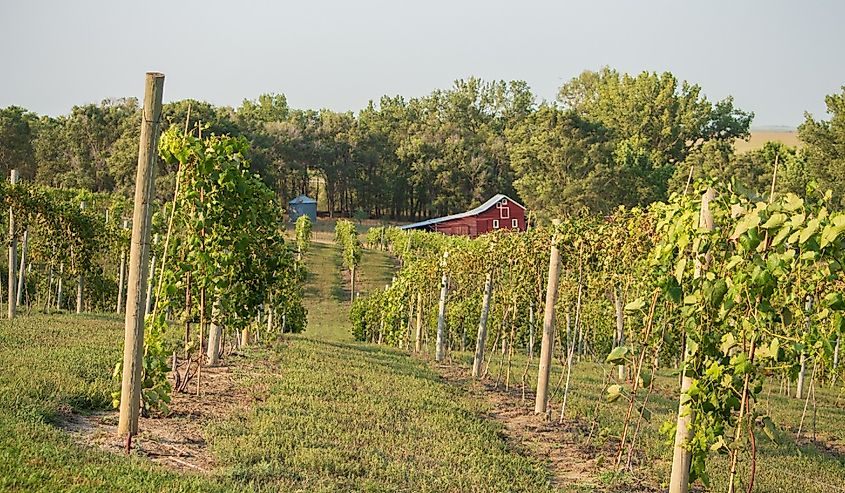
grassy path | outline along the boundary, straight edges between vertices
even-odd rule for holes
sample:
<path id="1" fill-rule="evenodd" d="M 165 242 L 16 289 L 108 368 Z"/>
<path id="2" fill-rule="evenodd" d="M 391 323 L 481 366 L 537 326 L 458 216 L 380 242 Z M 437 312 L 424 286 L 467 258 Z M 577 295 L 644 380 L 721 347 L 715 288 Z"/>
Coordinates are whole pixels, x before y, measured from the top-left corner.
<path id="1" fill-rule="evenodd" d="M 262 361 L 268 369 L 237 377 L 240 386 L 267 388 L 265 396 L 231 414 L 217 416 L 204 424 L 204 436 L 217 466 L 208 474 L 175 471 L 135 454 L 130 458 L 82 445 L 60 426 L 68 413 L 107 412 L 110 407 L 110 393 L 117 387 L 110 374 L 122 351 L 122 323 L 112 316 L 38 315 L 22 317 L 12 323 L 0 320 L 0 491 L 509 491 L 551 491 L 550 475 L 542 462 L 508 444 L 502 426 L 486 417 L 490 409 L 486 401 L 463 386 L 448 383 L 429 365 L 398 350 L 353 342 L 348 329 L 348 292 L 334 247 L 316 243 L 307 260 L 311 271 L 305 291 L 310 323 L 305 334 L 290 336 L 274 347 L 254 349 L 231 363 L 233 375 L 243 374 L 251 361 Z M 390 281 L 394 262 L 382 253 L 366 251 L 363 258 L 359 290 L 363 294 Z"/>
<path id="2" fill-rule="evenodd" d="M 501 426 L 484 417 L 488 405 L 462 388 L 447 383 L 426 364 L 394 349 L 352 342 L 348 327 L 348 296 L 334 246 L 317 243 L 307 259 L 311 272 L 305 289 L 310 325 L 305 334 L 289 338 L 289 345 L 278 350 L 284 377 L 272 386 L 269 400 L 249 414 L 219 424 L 212 431 L 214 450 L 227 466 L 225 474 L 234 480 L 284 490 L 339 491 L 549 491 L 549 476 L 542 463 L 510 448 L 502 437 Z M 391 280 L 393 261 L 380 252 L 364 251 L 359 289 L 363 294 Z"/>

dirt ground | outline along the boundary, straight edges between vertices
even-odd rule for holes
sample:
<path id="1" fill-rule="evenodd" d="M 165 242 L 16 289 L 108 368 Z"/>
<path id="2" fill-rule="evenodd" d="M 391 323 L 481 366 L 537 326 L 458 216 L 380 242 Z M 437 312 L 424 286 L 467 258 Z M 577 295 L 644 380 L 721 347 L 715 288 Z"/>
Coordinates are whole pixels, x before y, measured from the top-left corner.
<path id="1" fill-rule="evenodd" d="M 613 458 L 616 454 L 616 444 L 609 440 L 602 447 L 586 440 L 590 433 L 590 424 L 581 420 L 564 420 L 561 424 L 557 418 L 550 419 L 545 415 L 534 414 L 534 394 L 528 390 L 524 395 L 520 381 L 506 389 L 504 384 L 487 378 L 475 382 L 471 381 L 468 370 L 458 365 L 437 365 L 437 369 L 444 379 L 456 385 L 464 386 L 476 392 L 488 401 L 491 406 L 486 416 L 503 424 L 505 436 L 511 445 L 527 454 L 546 461 L 552 478 L 552 484 L 555 489 L 564 490 L 620 492 L 647 492 L 660 490 L 629 477 L 611 484 L 601 478 L 609 476 L 613 468 Z"/>
<path id="2" fill-rule="evenodd" d="M 273 365 L 268 362 L 229 356 L 227 365 L 216 367 L 203 367 L 201 374 L 201 396 L 197 397 L 197 385 L 195 377 L 190 383 L 186 392 L 173 392 L 169 416 L 141 417 L 139 421 L 139 434 L 132 438 L 132 453 L 146 457 L 153 461 L 179 470 L 209 473 L 217 465 L 206 441 L 204 430 L 209 423 L 248 409 L 265 399 L 268 393 L 266 378 L 251 378 L 260 375 L 266 376 L 275 372 Z M 111 411 L 86 415 L 69 415 L 62 426 L 73 434 L 82 443 L 115 453 L 126 454 L 126 440 L 117 436 L 118 411 Z"/>

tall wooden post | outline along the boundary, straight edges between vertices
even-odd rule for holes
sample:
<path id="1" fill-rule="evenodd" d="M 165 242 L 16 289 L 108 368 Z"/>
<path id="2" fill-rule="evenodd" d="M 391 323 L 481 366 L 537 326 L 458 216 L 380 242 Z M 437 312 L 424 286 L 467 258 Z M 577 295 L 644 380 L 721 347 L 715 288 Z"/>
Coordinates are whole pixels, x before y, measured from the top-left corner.
<path id="1" fill-rule="evenodd" d="M 146 284 L 150 245 L 150 229 L 152 200 L 154 193 L 155 169 L 164 80 L 164 75 L 159 73 L 146 73 L 145 93 L 134 204 L 132 236 L 130 251 L 125 322 L 124 362 L 123 367 L 118 435 L 123 436 L 137 434 L 143 360 L 144 317 L 145 293 L 144 288 Z"/>
<path id="2" fill-rule="evenodd" d="M 21 253 L 20 263 L 18 273 L 18 278 L 16 294 L 16 305 L 18 306 L 22 304 L 26 277 L 25 278 L 26 270 L 25 272 L 26 264 L 26 255 L 28 246 L 29 232 L 28 227 L 24 232 Z"/>
<path id="3" fill-rule="evenodd" d="M 533 302 L 529 306 L 529 333 L 528 352 L 528 356 L 529 360 L 533 360 L 534 355 L 535 339 L 535 316 Z"/>
<path id="4" fill-rule="evenodd" d="M 350 302 L 353 302 L 355 299 L 355 282 L 356 268 L 353 264 L 350 270 Z"/>
<path id="5" fill-rule="evenodd" d="M 423 298 L 422 291 L 418 291 L 417 295 L 416 318 L 415 350 L 418 354 L 422 350 L 423 322 Z"/>
<path id="6" fill-rule="evenodd" d="M 56 306 L 57 310 L 61 310 L 63 302 L 63 285 L 64 265 L 63 261 L 60 265 L 58 282 L 57 291 L 57 304 Z"/>
<path id="7" fill-rule="evenodd" d="M 84 276 L 80 269 L 77 281 L 77 289 L 76 314 L 82 314 L 83 300 L 83 296 Z M 84 211 L 86 208 L 86 204 L 84 201 L 80 203 L 80 211 Z"/>
<path id="8" fill-rule="evenodd" d="M 623 298 L 622 288 L 614 289 L 614 303 L 616 318 L 616 345 L 621 346 L 625 343 L 624 330 L 624 313 Z M 617 376 L 620 381 L 625 381 L 625 369 L 624 364 L 620 364 L 617 368 L 618 374 Z"/>
<path id="9" fill-rule="evenodd" d="M 119 277 L 118 293 L 118 297 L 116 309 L 116 313 L 119 314 L 123 311 L 124 287 L 125 281 L 126 253 L 126 250 L 124 246 L 121 252 L 121 257 Z M 125 219 L 122 224 L 123 229 L 127 229 L 128 225 L 127 221 Z"/>
<path id="10" fill-rule="evenodd" d="M 546 413 L 548 402 L 548 383 L 550 372 L 555 333 L 555 305 L 557 298 L 560 262 L 559 250 L 557 245 L 558 235 L 554 233 L 552 239 L 545 305 L 543 332 L 539 362 L 537 391 L 535 402 L 535 413 L 540 414 Z M 555 227 L 560 224 L 560 220 L 554 220 Z"/>
<path id="11" fill-rule="evenodd" d="M 440 362 L 445 358 L 445 340 L 446 336 L 445 331 L 446 330 L 445 317 L 446 302 L 448 287 L 448 278 L 446 272 L 446 260 L 449 252 L 445 252 L 441 266 L 443 270 L 441 281 L 440 300 L 439 300 L 435 355 L 435 361 Z"/>
<path id="12" fill-rule="evenodd" d="M 475 355 L 473 365 L 472 376 L 476 378 L 480 377 L 484 358 L 484 353 L 487 335 L 487 325 L 489 313 L 490 303 L 492 295 L 492 272 L 488 272 L 486 276 L 483 300 L 478 330 Z"/>
<path id="13" fill-rule="evenodd" d="M 695 418 L 694 413 L 690 406 L 686 404 L 684 396 L 689 390 L 692 385 L 692 378 L 682 369 L 682 376 L 676 432 L 674 442 L 673 458 L 669 489 L 669 493 L 688 493 L 691 456 L 687 446 L 692 437 L 692 424 Z M 714 220 L 708 204 L 715 198 L 715 189 L 709 188 L 702 196 L 699 225 L 704 230 L 714 230 Z M 695 276 L 698 277 L 702 275 L 703 266 L 698 262 L 695 267 Z M 684 346 L 689 347 L 688 343 Z"/>
<path id="14" fill-rule="evenodd" d="M 214 367 L 219 365 L 220 344 L 222 337 L 222 326 L 220 322 L 221 308 L 220 298 L 218 296 L 213 303 L 212 308 L 211 321 L 209 331 L 207 353 L 207 366 Z"/>
<path id="15" fill-rule="evenodd" d="M 8 253 L 9 257 L 8 270 L 8 319 L 13 319 L 16 313 L 16 272 L 15 272 L 17 256 L 17 239 L 15 236 L 15 220 L 14 213 L 11 207 L 9 209 L 9 248 Z M 18 173 L 16 169 L 12 169 L 10 179 L 12 185 L 16 185 L 18 178 Z"/>

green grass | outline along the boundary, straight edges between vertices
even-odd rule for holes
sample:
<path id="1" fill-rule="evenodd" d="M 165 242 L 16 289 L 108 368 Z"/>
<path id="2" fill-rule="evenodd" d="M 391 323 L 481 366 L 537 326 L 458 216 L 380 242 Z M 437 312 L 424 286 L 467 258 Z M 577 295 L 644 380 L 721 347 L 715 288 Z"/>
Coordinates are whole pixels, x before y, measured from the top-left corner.
<path id="1" fill-rule="evenodd" d="M 444 383 L 425 363 L 408 357 L 405 353 L 381 347 L 296 337 L 288 348 L 278 349 L 285 378 L 272 385 L 270 399 L 244 416 L 238 416 L 214 426 L 212 448 L 224 464 L 225 473 L 239 482 L 252 482 L 284 491 L 548 491 L 549 477 L 542 463 L 510 449 L 500 434 L 500 426 L 484 418 L 485 404 L 462 389 Z"/>
<path id="2" fill-rule="evenodd" d="M 251 408 L 209 424 L 205 433 L 220 467 L 208 476 L 175 472 L 138 457 L 127 458 L 76 444 L 69 434 L 57 426 L 68 412 L 85 413 L 108 409 L 116 383 L 111 378 L 112 369 L 121 356 L 122 323 L 111 316 L 37 315 L 0 322 L 0 490 L 29 491 L 549 491 L 550 475 L 543 461 L 507 443 L 501 425 L 487 418 L 488 404 L 477 388 L 445 382 L 428 363 L 396 349 L 353 342 L 348 331 L 348 286 L 333 245 L 315 243 L 307 258 L 310 270 L 305 299 L 309 312 L 309 328 L 303 335 L 287 336 L 282 344 L 250 351 L 248 357 L 270 360 L 272 371 L 243 375 L 244 385 L 259 383 L 269 388 L 267 399 Z M 818 493 L 839 490 L 845 477 L 845 448 L 841 426 L 845 418 L 840 386 L 836 390 L 818 385 L 815 427 L 820 440 L 839 447 L 828 451 L 821 442 L 796 444 L 794 439 L 804 402 L 764 391 L 756 408 L 763 413 L 769 408 L 776 423 L 782 427 L 777 445 L 759 433 L 756 491 Z M 575 365 L 567 417 L 597 423 L 596 452 L 612 462 L 626 402 L 606 403 L 600 393 L 607 367 L 586 361 Z M 634 475 L 659 488 L 668 476 L 671 449 L 657 430 L 663 422 L 673 419 L 677 404 L 677 377 L 664 371 L 650 402 L 651 420 L 645 424 L 638 442 Z M 381 252 L 365 251 L 358 285 L 362 295 L 389 282 L 395 264 Z M 713 492 L 726 490 L 727 458 L 714 456 L 709 463 Z M 518 387 L 526 359 L 518 353 L 512 362 L 511 384 Z M 454 352 L 454 364 L 467 365 L 471 354 Z M 527 376 L 531 393 L 536 380 L 536 359 Z M 560 407 L 560 390 L 551 399 L 556 417 Z M 812 403 L 804 429 L 813 433 Z M 555 390 L 561 367 L 556 363 L 551 377 Z M 497 355 L 490 368 L 493 379 L 499 370 Z M 747 475 L 749 460 L 743 456 L 742 477 Z M 572 432 L 576 440 L 585 440 L 581 430 Z M 615 486 L 627 491 L 630 480 Z"/>
<path id="3" fill-rule="evenodd" d="M 348 315 L 350 303 L 350 289 L 348 275 L 344 274 L 338 249 L 332 244 L 314 242 L 306 258 L 309 271 L 305 287 L 305 301 L 308 312 L 308 337 L 330 340 L 352 340 Z M 394 265 L 393 260 L 383 253 L 364 249 L 360 266 L 356 275 L 356 289 L 363 297 L 375 289 L 381 288 L 391 281 Z"/>
<path id="4" fill-rule="evenodd" d="M 756 433 L 758 450 L 755 492 L 786 493 L 790 492 L 817 493 L 836 491 L 831 485 L 841 489 L 845 471 L 845 432 L 841 429 L 845 419 L 845 403 L 838 389 L 833 390 L 816 383 L 816 402 L 817 408 L 816 429 L 819 437 L 838 437 L 839 452 L 829 451 L 821 444 L 806 443 L 803 437 L 812 436 L 812 401 L 809 406 L 802 434 L 802 445 L 796 445 L 794 437 L 800 422 L 805 401 L 778 395 L 778 382 L 770 382 L 771 393 L 763 392 L 756 406 L 757 411 L 763 413 L 770 411 L 773 420 L 780 428 L 777 438 L 778 443 L 774 443 L 761 432 Z M 607 372 L 615 372 L 615 367 L 585 361 L 574 365 L 566 417 L 590 423 L 598 422 L 597 430 L 607 438 L 598 438 L 591 445 L 599 445 L 607 461 L 614 462 L 628 404 L 625 398 L 608 404 L 601 393 Z M 675 421 L 678 403 L 678 376 L 668 371 L 661 371 L 656 380 L 656 388 L 649 400 L 650 420 L 644 423 L 637 442 L 634 474 L 655 486 L 667 487 L 672 455 L 672 446 L 658 430 L 665 421 Z M 712 491 L 727 491 L 728 457 L 712 454 L 708 462 Z M 552 368 L 551 380 L 553 417 L 559 418 L 563 385 L 558 386 L 563 367 L 556 358 Z M 512 359 L 511 381 L 518 389 L 527 358 L 523 349 Z M 532 397 L 537 381 L 537 362 L 536 358 L 528 371 L 527 381 Z M 749 476 L 750 455 L 743 455 L 739 473 L 745 492 L 745 478 Z M 457 363 L 470 368 L 473 354 L 456 352 L 451 355 Z M 499 352 L 490 364 L 490 375 L 494 381 L 499 371 Z M 533 397 L 528 404 L 533 408 Z"/>
<path id="5" fill-rule="evenodd" d="M 111 379 L 112 368 L 121 357 L 122 323 L 109 317 L 54 315 L 20 317 L 13 322 L 0 321 L 0 490 L 31 491 L 220 491 L 225 483 L 215 483 L 197 476 L 177 474 L 139 458 L 130 459 L 76 445 L 68 433 L 56 427 L 63 414 L 71 411 L 84 412 L 110 407 L 110 394 L 116 385 Z"/>
<path id="6" fill-rule="evenodd" d="M 472 391 L 445 382 L 424 362 L 397 350 L 351 342 L 348 327 L 348 302 L 336 252 L 333 246 L 315 244 L 308 260 L 311 271 L 305 293 L 311 323 L 305 335 L 288 336 L 282 345 L 250 351 L 248 357 L 269 359 L 273 364 L 272 373 L 244 376 L 244 385 L 264 378 L 270 389 L 265 402 L 207 425 L 206 436 L 220 466 L 210 477 L 174 472 L 140 458 L 114 455 L 80 445 L 57 425 L 65 413 L 104 410 L 110 406 L 110 392 L 116 388 L 110 373 L 121 356 L 122 323 L 115 318 L 65 315 L 21 317 L 12 324 L 0 321 L 0 490 L 41 491 L 549 491 L 551 477 L 541 461 L 507 445 L 501 425 L 486 419 L 487 404 Z M 360 287 L 362 294 L 389 282 L 394 264 L 386 255 L 367 251 L 362 260 Z"/>

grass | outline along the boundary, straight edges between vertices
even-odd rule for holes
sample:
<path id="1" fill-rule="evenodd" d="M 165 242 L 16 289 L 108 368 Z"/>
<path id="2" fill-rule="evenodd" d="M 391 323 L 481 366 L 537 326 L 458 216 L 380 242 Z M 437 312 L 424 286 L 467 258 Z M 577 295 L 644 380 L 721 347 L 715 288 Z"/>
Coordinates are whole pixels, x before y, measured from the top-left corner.
<path id="1" fill-rule="evenodd" d="M 71 411 L 86 412 L 110 407 L 110 393 L 116 387 L 111 378 L 113 366 L 122 356 L 121 340 L 122 328 L 119 320 L 106 317 L 57 315 L 47 316 L 36 315 L 0 322 L 0 490 L 31 491 L 221 491 L 225 484 L 197 476 L 176 474 L 138 458 L 129 459 L 76 445 L 70 435 L 56 426 L 64 414 Z"/>
<path id="2" fill-rule="evenodd" d="M 305 298 L 309 312 L 309 328 L 304 334 L 286 337 L 284 343 L 250 352 L 250 357 L 271 360 L 273 372 L 243 376 L 245 385 L 261 383 L 269 388 L 267 399 L 246 410 L 208 424 L 206 436 L 220 466 L 210 475 L 177 473 L 139 457 L 127 458 L 80 445 L 58 425 L 68 412 L 85 413 L 108 409 L 116 383 L 111 378 L 112 369 L 121 356 L 122 323 L 110 316 L 36 315 L 0 322 L 0 490 L 29 491 L 550 491 L 550 475 L 544 462 L 506 442 L 501 425 L 486 417 L 490 406 L 477 390 L 445 382 L 428 363 L 396 349 L 352 342 L 348 326 L 348 287 L 334 246 L 315 242 L 307 258 L 310 271 Z M 817 493 L 841 490 L 845 469 L 845 442 L 841 428 L 845 415 L 840 390 L 818 385 L 815 420 L 818 443 L 793 440 L 805 402 L 778 395 L 777 387 L 763 393 L 756 409 L 769 412 L 781 429 L 776 445 L 760 434 L 755 491 Z M 608 367 L 583 360 L 575 366 L 566 418 L 596 423 L 596 451 L 612 462 L 627 403 L 606 403 L 600 393 Z M 677 406 L 677 377 L 663 371 L 650 402 L 653 418 L 645 424 L 638 442 L 634 474 L 655 487 L 665 486 L 672 453 L 658 427 L 674 417 Z M 389 282 L 395 264 L 381 252 L 364 251 L 359 287 L 362 295 Z M 709 463 L 713 491 L 726 490 L 727 458 L 713 455 Z M 560 363 L 554 363 L 552 405 L 556 416 L 560 408 Z M 511 383 L 518 386 L 527 358 L 520 352 L 512 362 Z M 470 352 L 453 352 L 454 364 L 468 366 Z M 536 380 L 536 364 L 531 364 L 526 380 L 532 388 Z M 811 434 L 814 427 L 812 402 L 804 428 Z M 489 368 L 494 379 L 500 367 L 496 357 Z M 743 456 L 742 478 L 747 476 L 749 460 Z"/>
<path id="3" fill-rule="evenodd" d="M 486 418 L 487 403 L 467 389 L 448 384 L 424 362 L 394 349 L 350 342 L 344 284 L 334 247 L 316 243 L 308 258 L 311 271 L 305 293 L 311 324 L 306 334 L 288 337 L 284 343 L 249 354 L 272 360 L 275 371 L 263 376 L 270 390 L 265 402 L 207 425 L 206 436 L 220 466 L 211 476 L 177 473 L 139 458 L 114 455 L 81 445 L 58 426 L 64 413 L 107 410 L 115 385 L 110 373 L 121 355 L 122 327 L 117 318 L 67 315 L 21 317 L 13 323 L 0 323 L 0 490 L 41 491 L 549 491 L 551 478 L 543 462 L 509 446 L 503 436 L 501 425 Z M 365 252 L 359 289 L 365 293 L 390 281 L 393 262 L 381 253 Z"/>
<path id="4" fill-rule="evenodd" d="M 757 433 L 758 459 L 754 492 L 785 493 L 789 492 L 818 493 L 845 490 L 841 483 L 845 475 L 845 443 L 841 426 L 845 421 L 845 403 L 839 390 L 816 384 L 816 430 L 819 438 L 826 438 L 828 444 L 837 444 L 838 450 L 828 450 L 822 441 L 813 444 L 803 440 L 797 445 L 794 437 L 799 425 L 805 401 L 779 395 L 776 382 L 770 384 L 771 392 L 763 391 L 755 410 L 762 413 L 769 411 L 774 421 L 780 428 L 777 438 L 778 443 L 774 443 L 761 432 Z M 607 372 L 615 372 L 615 368 L 586 361 L 575 363 L 567 406 L 566 418 L 596 423 L 597 444 L 606 454 L 606 461 L 614 462 L 628 402 L 625 398 L 608 404 L 601 393 Z M 652 413 L 651 419 L 645 422 L 637 442 L 634 473 L 653 485 L 666 488 L 671 464 L 672 446 L 658 430 L 665 421 L 675 421 L 678 403 L 677 397 L 678 377 L 669 371 L 661 371 L 657 378 L 655 391 L 650 398 L 648 408 Z M 712 491 L 727 491 L 728 456 L 712 454 L 708 461 Z M 551 380 L 553 418 L 559 418 L 563 385 L 558 386 L 563 367 L 556 358 L 552 371 Z M 519 386 L 527 358 L 524 354 L 516 354 L 512 361 L 511 382 Z M 532 396 L 537 380 L 537 365 L 535 359 L 528 372 L 527 380 Z M 467 368 L 471 367 L 472 353 L 452 353 L 453 359 Z M 749 475 L 750 456 L 744 455 L 739 473 L 745 491 L 744 479 Z M 802 436 L 812 436 L 812 402 L 810 402 Z M 491 379 L 500 372 L 498 352 L 490 366 Z"/>

